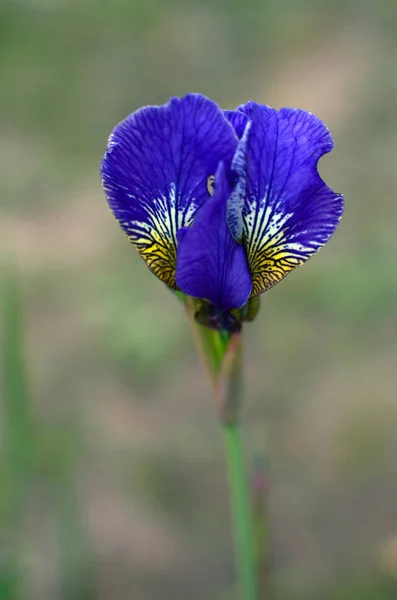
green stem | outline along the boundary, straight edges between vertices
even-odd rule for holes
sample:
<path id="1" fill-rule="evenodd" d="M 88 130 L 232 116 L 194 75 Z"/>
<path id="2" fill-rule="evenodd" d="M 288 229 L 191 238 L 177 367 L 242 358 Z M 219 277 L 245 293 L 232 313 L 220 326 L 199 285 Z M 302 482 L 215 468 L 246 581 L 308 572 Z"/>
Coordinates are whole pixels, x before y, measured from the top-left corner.
<path id="1" fill-rule="evenodd" d="M 229 475 L 231 506 L 234 531 L 234 537 L 237 573 L 239 581 L 241 600 L 257 600 L 257 588 L 255 570 L 255 562 L 253 548 L 253 541 L 252 522 L 250 516 L 250 503 L 247 490 L 247 484 L 240 431 L 238 423 L 223 423 L 223 431 Z"/>
<path id="2" fill-rule="evenodd" d="M 217 378 L 222 365 L 223 359 L 230 335 L 221 336 L 219 332 L 203 326 L 195 321 L 194 317 L 195 307 L 194 298 L 186 297 L 185 304 L 188 317 L 192 330 L 196 347 L 213 386 L 215 387 Z"/>
<path id="3" fill-rule="evenodd" d="M 231 511 L 233 524 L 236 567 L 240 590 L 240 600 L 258 600 L 258 595 L 256 576 L 256 564 L 254 552 L 253 529 L 251 515 L 251 507 L 247 482 L 244 465 L 244 457 L 238 422 L 239 411 L 242 399 L 242 364 L 241 335 L 224 332 L 214 331 L 196 323 L 193 317 L 195 304 L 191 305 L 188 298 L 186 303 L 188 316 L 193 330 L 197 347 L 210 376 L 217 401 L 224 439 L 229 478 Z"/>

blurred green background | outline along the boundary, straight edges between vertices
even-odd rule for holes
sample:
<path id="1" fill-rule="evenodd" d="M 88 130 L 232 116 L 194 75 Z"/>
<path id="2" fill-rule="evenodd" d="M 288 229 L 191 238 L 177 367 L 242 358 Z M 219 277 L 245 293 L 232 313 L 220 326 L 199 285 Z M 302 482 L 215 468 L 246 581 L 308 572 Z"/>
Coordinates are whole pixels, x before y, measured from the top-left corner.
<path id="1" fill-rule="evenodd" d="M 336 148 L 319 167 L 330 187 L 345 194 L 346 211 L 339 229 L 325 249 L 263 297 L 258 321 L 246 327 L 247 400 L 244 409 L 247 461 L 259 452 L 267 455 L 272 533 L 272 600 L 394 600 L 397 596 L 397 320 L 397 162 L 397 4 L 393 1 L 193 0 L 2 0 L 0 7 L 0 222 L 3 316 L 0 491 L 0 600 L 80 600 L 235 599 L 224 460 L 215 409 L 179 302 L 153 277 L 123 236 L 106 205 L 98 173 L 108 134 L 117 122 L 142 105 L 164 103 L 169 97 L 197 90 L 229 109 L 250 99 L 277 107 L 294 105 L 316 113 L 332 130 Z"/>

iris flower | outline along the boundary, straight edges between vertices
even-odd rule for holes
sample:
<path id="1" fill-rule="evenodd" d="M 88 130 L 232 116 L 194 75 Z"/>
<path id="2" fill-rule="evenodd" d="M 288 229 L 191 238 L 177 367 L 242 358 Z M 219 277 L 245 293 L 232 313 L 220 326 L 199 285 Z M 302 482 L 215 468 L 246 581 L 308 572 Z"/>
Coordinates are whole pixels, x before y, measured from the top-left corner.
<path id="1" fill-rule="evenodd" d="M 332 149 L 333 141 L 328 129 L 316 116 L 303 110 L 286 108 L 278 110 L 250 101 L 233 111 L 222 111 L 214 102 L 199 94 L 190 94 L 182 98 L 173 98 L 165 105 L 143 107 L 116 126 L 109 138 L 101 169 L 104 188 L 111 210 L 132 243 L 153 273 L 169 287 L 198 299 L 198 317 L 207 325 L 220 329 L 239 329 L 246 308 L 254 306 L 256 298 L 279 282 L 296 267 L 302 264 L 326 243 L 335 230 L 343 213 L 343 197 L 330 189 L 321 178 L 317 169 L 318 159 Z"/>

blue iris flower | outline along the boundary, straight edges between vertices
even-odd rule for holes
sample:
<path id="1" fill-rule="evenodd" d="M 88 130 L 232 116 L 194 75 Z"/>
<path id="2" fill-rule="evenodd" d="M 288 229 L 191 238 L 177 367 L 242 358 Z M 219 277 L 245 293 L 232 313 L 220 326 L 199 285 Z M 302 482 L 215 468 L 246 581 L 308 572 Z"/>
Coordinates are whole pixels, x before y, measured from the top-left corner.
<path id="1" fill-rule="evenodd" d="M 142 108 L 117 125 L 110 136 L 101 169 L 103 183 L 109 204 L 117 220 L 152 272 L 168 286 L 203 301 L 214 325 L 219 327 L 228 322 L 228 317 L 283 279 L 290 271 L 304 262 L 326 243 L 335 230 L 343 212 L 343 197 L 333 192 L 320 177 L 317 168 L 318 159 L 333 148 L 333 141 L 328 129 L 317 117 L 303 110 L 285 108 L 278 110 L 250 101 L 233 111 L 222 111 L 214 102 L 199 94 L 190 94 L 181 99 L 173 98 L 164 106 Z"/>

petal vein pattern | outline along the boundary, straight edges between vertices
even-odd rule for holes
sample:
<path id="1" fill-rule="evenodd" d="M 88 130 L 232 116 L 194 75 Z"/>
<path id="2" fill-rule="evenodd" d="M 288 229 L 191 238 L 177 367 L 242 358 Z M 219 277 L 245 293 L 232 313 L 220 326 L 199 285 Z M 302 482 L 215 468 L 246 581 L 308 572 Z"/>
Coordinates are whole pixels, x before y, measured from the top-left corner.
<path id="1" fill-rule="evenodd" d="M 230 232 L 232 236 L 236 241 L 241 242 L 244 228 L 243 219 L 243 211 L 246 195 L 246 150 L 251 123 L 249 121 L 246 126 L 243 134 L 238 144 L 236 152 L 233 158 L 231 168 L 238 176 L 233 190 L 230 195 L 227 206 L 227 221 Z"/>
<path id="2" fill-rule="evenodd" d="M 190 94 L 182 99 L 174 98 L 164 107 L 146 107 L 129 116 L 116 127 L 109 139 L 108 148 L 102 163 L 101 173 L 104 187 L 111 209 L 130 240 L 153 273 L 169 286 L 175 288 L 176 251 L 178 230 L 191 225 L 197 213 L 210 198 L 207 185 L 208 179 L 215 172 L 220 161 L 230 164 L 237 146 L 237 139 L 233 129 L 215 103 L 198 94 Z"/>
<path id="3" fill-rule="evenodd" d="M 177 244 L 176 233 L 181 227 L 186 227 L 190 225 L 198 208 L 194 198 L 191 198 L 188 210 L 184 211 L 177 207 L 175 184 L 171 184 L 168 197 L 159 196 L 145 205 L 147 216 L 147 221 L 126 221 L 122 223 L 128 237 L 147 264 L 151 271 L 165 283 L 174 288 L 174 277 L 176 261 L 176 248 Z"/>
<path id="4" fill-rule="evenodd" d="M 246 236 L 249 240 L 247 250 L 251 271 L 256 276 L 253 276 L 253 297 L 267 290 L 280 281 L 294 268 L 304 262 L 308 258 L 307 251 L 302 244 L 292 241 L 288 237 L 288 222 L 294 215 L 290 213 L 284 214 L 268 203 L 265 198 L 258 203 L 257 218 L 254 224 L 249 215 L 245 215 L 245 230 Z"/>
<path id="5" fill-rule="evenodd" d="M 304 262 L 325 244 L 336 228 L 343 212 L 343 197 L 333 192 L 320 177 L 317 170 L 317 163 L 320 157 L 332 149 L 333 141 L 327 129 L 317 117 L 303 110 L 291 109 L 276 110 L 250 102 L 238 109 L 246 114 L 252 123 L 247 149 L 247 193 L 243 211 L 244 237 L 253 283 L 252 297 L 262 293 L 281 281 L 290 271 Z"/>

